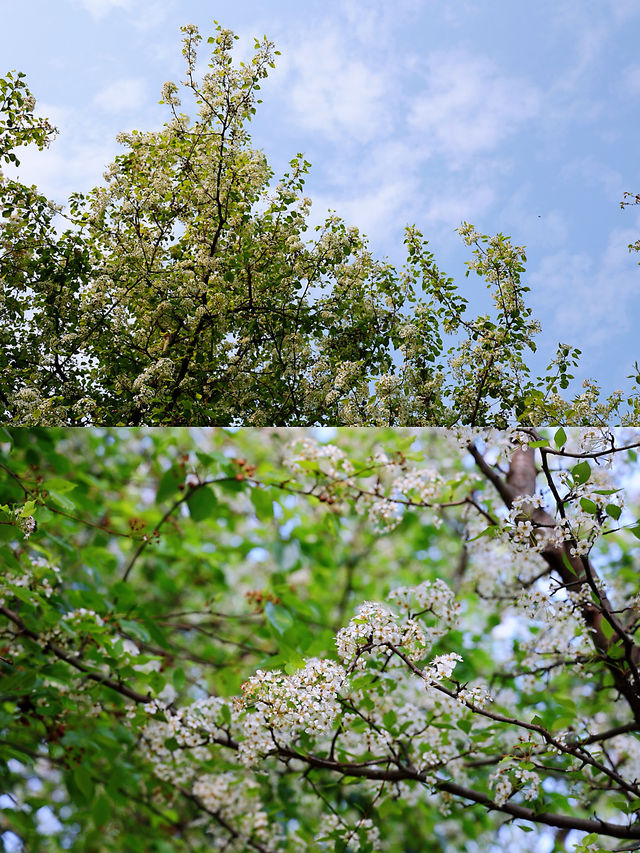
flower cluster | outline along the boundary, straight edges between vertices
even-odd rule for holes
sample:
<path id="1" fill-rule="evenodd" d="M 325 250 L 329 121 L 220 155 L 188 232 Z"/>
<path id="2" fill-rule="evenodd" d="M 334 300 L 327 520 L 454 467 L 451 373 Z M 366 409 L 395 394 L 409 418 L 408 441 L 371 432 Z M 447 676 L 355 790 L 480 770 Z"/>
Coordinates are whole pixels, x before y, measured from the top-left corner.
<path id="1" fill-rule="evenodd" d="M 264 843 L 276 844 L 280 834 L 277 825 L 273 826 L 269 824 L 267 813 L 261 806 L 259 798 L 259 787 L 256 781 L 232 772 L 225 772 L 217 774 L 202 774 L 193 783 L 192 792 L 203 804 L 205 808 L 227 822 L 232 822 L 242 838 L 235 840 L 244 849 L 248 839 L 254 838 Z M 231 839 L 224 835 L 220 835 L 225 848 L 230 849 Z M 232 849 L 238 849 L 234 844 Z"/>
<path id="2" fill-rule="evenodd" d="M 378 829 L 369 818 L 364 817 L 351 827 L 339 814 L 331 814 L 326 817 L 322 830 L 316 837 L 315 841 L 322 843 L 322 849 L 325 849 L 325 844 L 333 842 L 331 849 L 347 850 L 356 852 L 361 850 L 372 851 L 381 850 L 380 833 Z"/>
<path id="3" fill-rule="evenodd" d="M 427 506 L 436 501 L 445 479 L 433 468 L 421 468 L 407 471 L 393 481 L 391 489 L 392 497 L 411 499 Z"/>
<path id="4" fill-rule="evenodd" d="M 42 594 L 47 598 L 51 597 L 54 588 L 60 581 L 61 569 L 57 566 L 52 564 L 44 558 L 39 556 L 33 556 L 30 560 L 28 566 L 21 566 L 13 570 L 5 569 L 0 578 L 0 603 L 4 603 L 5 598 L 12 595 L 12 587 L 19 587 L 31 589 Z"/>
<path id="5" fill-rule="evenodd" d="M 161 358 L 151 364 L 134 380 L 132 389 L 135 393 L 135 399 L 138 404 L 149 403 L 157 393 L 158 388 L 164 383 L 171 379 L 173 375 L 175 366 L 172 360 L 168 358 Z"/>
<path id="6" fill-rule="evenodd" d="M 329 443 L 322 444 L 310 438 L 306 437 L 296 442 L 290 449 L 286 462 L 290 468 L 297 473 L 307 470 L 317 470 L 329 478 L 340 478 L 349 477 L 353 472 L 353 465 L 343 450 L 335 445 Z"/>
<path id="7" fill-rule="evenodd" d="M 517 791 L 521 791 L 523 798 L 530 801 L 536 799 L 540 790 L 540 777 L 530 769 L 508 763 L 502 763 L 489 777 L 494 789 L 494 802 L 498 805 L 502 805 Z"/>
<path id="8" fill-rule="evenodd" d="M 301 732 L 312 734 L 326 732 L 332 725 L 340 709 L 337 696 L 346 679 L 346 673 L 340 665 L 330 661 L 313 658 L 306 661 L 303 667 L 290 675 L 277 671 L 266 672 L 259 670 L 242 685 L 243 695 L 238 702 L 238 710 L 245 710 L 241 723 L 244 738 L 240 746 L 239 757 L 245 766 L 253 766 L 259 757 L 271 751 L 277 745 L 287 744 Z"/>
<path id="9" fill-rule="evenodd" d="M 24 539 L 28 539 L 32 533 L 36 530 L 37 525 L 34 517 L 30 515 L 19 518 L 19 525 L 23 533 Z"/>
<path id="10" fill-rule="evenodd" d="M 438 624 L 431 630 L 436 636 L 440 636 L 454 627 L 458 622 L 461 606 L 455 599 L 455 594 L 442 579 L 438 578 L 433 581 L 425 581 L 414 587 L 397 587 L 389 593 L 388 600 L 394 603 L 397 607 L 406 612 L 422 613 L 429 612 L 437 618 Z"/>
<path id="11" fill-rule="evenodd" d="M 62 619 L 74 625 L 79 626 L 88 623 L 94 623 L 99 626 L 103 626 L 104 622 L 101 616 L 91 609 L 83 608 L 77 608 L 68 612 L 62 616 Z"/>
<path id="12" fill-rule="evenodd" d="M 365 602 L 359 607 L 355 616 L 345 628 L 341 629 L 336 638 L 336 644 L 338 653 L 348 666 L 364 669 L 368 660 L 361 654 L 365 650 L 375 656 L 387 657 L 391 647 L 398 649 L 410 660 L 415 661 L 420 660 L 424 655 L 428 644 L 426 632 L 414 619 L 399 617 L 388 607 L 381 603 L 373 602 Z"/>
<path id="13" fill-rule="evenodd" d="M 458 691 L 456 695 L 456 699 L 461 705 L 472 706 L 479 709 L 483 708 L 488 704 L 493 701 L 493 697 L 485 685 L 481 684 L 471 684 Z"/>
<path id="14" fill-rule="evenodd" d="M 457 653 L 449 653 L 447 654 L 438 656 L 433 659 L 423 671 L 423 675 L 426 681 L 431 683 L 451 678 L 452 674 L 457 662 L 460 662 L 464 659 Z"/>

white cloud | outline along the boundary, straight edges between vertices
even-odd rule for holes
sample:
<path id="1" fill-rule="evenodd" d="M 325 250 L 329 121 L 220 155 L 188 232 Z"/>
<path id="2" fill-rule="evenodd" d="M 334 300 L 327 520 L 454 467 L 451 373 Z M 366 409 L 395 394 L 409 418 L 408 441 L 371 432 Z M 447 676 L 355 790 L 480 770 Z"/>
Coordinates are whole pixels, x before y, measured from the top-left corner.
<path id="1" fill-rule="evenodd" d="M 113 11 L 122 11 L 130 13 L 129 18 L 131 24 L 139 30 L 148 30 L 159 26 L 165 21 L 169 12 L 175 5 L 174 0 L 73 0 L 74 3 L 79 4 L 96 20 L 100 20 Z"/>
<path id="2" fill-rule="evenodd" d="M 139 109 L 146 102 L 146 82 L 141 78 L 121 78 L 109 84 L 96 94 L 93 100 L 96 105 L 105 111 L 114 113 Z"/>
<path id="3" fill-rule="evenodd" d="M 320 132 L 326 137 L 335 141 L 345 138 L 362 143 L 387 130 L 389 79 L 380 70 L 374 57 L 358 56 L 336 32 L 327 31 L 317 35 L 310 34 L 282 47 L 283 60 L 280 64 L 284 73 L 276 78 L 284 88 L 287 101 L 296 121 L 307 129 Z"/>
<path id="4" fill-rule="evenodd" d="M 427 203 L 420 220 L 426 224 L 445 226 L 450 229 L 456 227 L 464 221 L 471 222 L 477 224 L 494 202 L 496 194 L 494 189 L 488 185 L 461 187 L 457 193 L 452 186 L 448 192 L 437 192 L 433 193 Z"/>
<path id="5" fill-rule="evenodd" d="M 134 7 L 134 0 L 79 0 L 80 3 L 93 18 L 98 19 L 102 18 L 114 9 L 129 9 Z"/>
<path id="6" fill-rule="evenodd" d="M 397 244 L 397 238 L 406 223 L 412 221 L 409 210 L 412 205 L 414 188 L 410 181 L 391 180 L 342 198 L 316 197 L 313 202 L 317 212 L 323 213 L 326 208 L 337 210 L 340 216 L 346 223 L 356 225 L 370 239 L 372 244 L 381 251 L 387 251 L 393 245 Z"/>
<path id="7" fill-rule="evenodd" d="M 113 159 L 119 148 L 114 141 L 104 142 L 89 142 L 77 140 L 63 144 L 61 139 L 40 153 L 33 145 L 19 150 L 20 165 L 17 169 L 7 166 L 3 169 L 10 177 L 16 176 L 27 184 L 35 184 L 44 195 L 59 203 L 65 204 L 71 192 L 80 191 L 85 192 L 102 182 L 102 175 L 108 163 Z"/>
<path id="8" fill-rule="evenodd" d="M 636 0 L 601 0 L 597 3 L 588 3 L 583 0 L 557 0 L 553 8 L 550 18 L 551 27 L 562 33 L 570 60 L 569 64 L 557 78 L 557 88 L 568 92 L 579 91 L 585 76 L 598 70 L 605 53 L 605 49 L 620 27 L 628 25 L 631 19 L 638 16 L 640 8 Z M 584 98 L 584 103 L 588 104 L 588 99 Z"/>
<path id="9" fill-rule="evenodd" d="M 343 10 L 349 32 L 369 48 L 374 43 L 378 52 L 382 45 L 388 45 L 394 32 L 408 24 L 407 18 L 414 13 L 419 12 L 424 5 L 424 0 L 397 0 L 392 4 L 373 4 L 368 0 L 344 0 Z"/>
<path id="10" fill-rule="evenodd" d="M 611 231 L 605 249 L 599 259 L 586 252 L 559 251 L 545 256 L 536 270 L 530 274 L 533 300 L 538 307 L 537 313 L 548 336 L 579 345 L 584 351 L 584 367 L 588 370 L 597 365 L 605 351 L 611 356 L 617 342 L 633 330 L 640 307 L 638 292 L 638 256 L 634 253 L 629 254 L 628 245 L 636 240 L 640 224 L 640 217 L 636 217 L 635 227 L 615 229 Z"/>
<path id="11" fill-rule="evenodd" d="M 567 163 L 560 172 L 560 176 L 563 180 L 572 179 L 578 179 L 582 186 L 595 187 L 604 192 L 608 198 L 615 202 L 620 202 L 625 187 L 625 183 L 621 173 L 590 153 Z"/>
<path id="12" fill-rule="evenodd" d="M 424 146 L 453 159 L 467 158 L 496 148 L 504 139 L 537 114 L 540 106 L 540 98 L 538 90 L 526 81 L 501 74 L 490 59 L 470 55 L 459 51 L 437 51 L 428 55 L 425 68 L 426 84 L 425 90 L 415 98 L 408 119 L 410 127 L 422 135 Z"/>

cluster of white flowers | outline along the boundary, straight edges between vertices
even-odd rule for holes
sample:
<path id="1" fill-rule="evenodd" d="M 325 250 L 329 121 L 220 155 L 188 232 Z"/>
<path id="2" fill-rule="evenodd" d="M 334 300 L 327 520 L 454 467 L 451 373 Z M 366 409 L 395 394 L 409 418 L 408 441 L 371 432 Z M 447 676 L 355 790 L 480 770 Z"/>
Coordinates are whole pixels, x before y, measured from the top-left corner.
<path id="1" fill-rule="evenodd" d="M 176 784 L 189 786 L 193 794 L 201 800 L 205 808 L 219 816 L 234 827 L 239 836 L 231 840 L 224 831 L 220 831 L 220 842 L 225 842 L 225 849 L 245 851 L 247 839 L 253 837 L 276 846 L 280 833 L 277 826 L 270 826 L 266 814 L 258 797 L 258 786 L 255 780 L 241 772 L 202 773 L 200 769 L 211 757 L 208 745 L 210 738 L 227 736 L 221 711 L 226 702 L 216 697 L 208 697 L 172 713 L 161 703 L 154 707 L 146 706 L 147 712 L 156 713 L 162 710 L 166 721 L 153 719 L 147 722 L 141 733 L 140 748 L 143 755 L 153 766 L 154 774 L 160 779 Z M 167 745 L 173 737 L 178 745 L 178 750 Z M 217 834 L 217 825 L 211 825 L 207 831 Z M 199 820 L 206 823 L 206 816 Z"/>
<path id="2" fill-rule="evenodd" d="M 338 364 L 332 383 L 333 387 L 326 395 L 325 402 L 329 405 L 335 402 L 346 392 L 363 381 L 362 366 L 360 362 L 346 361 Z"/>
<path id="3" fill-rule="evenodd" d="M 341 228 L 342 223 L 338 216 L 332 215 L 327 218 L 321 233 L 316 243 L 316 251 L 329 261 L 338 261 L 342 259 L 348 251 L 356 238 L 354 234 L 348 234 L 346 230 Z"/>
<path id="4" fill-rule="evenodd" d="M 531 516 L 537 508 L 543 508 L 545 504 L 544 497 L 540 492 L 532 495 L 524 495 L 514 498 L 511 507 L 503 520 L 501 533 L 504 540 L 508 541 L 512 551 L 519 554 L 532 550 L 540 552 L 549 541 L 549 536 L 540 536 L 537 527 L 533 522 Z"/>
<path id="5" fill-rule="evenodd" d="M 332 725 L 340 710 L 337 696 L 346 679 L 346 673 L 340 665 L 330 661 L 313 658 L 306 661 L 304 666 L 291 675 L 276 671 L 267 672 L 259 670 L 242 685 L 243 695 L 238 707 L 246 711 L 241 720 L 241 726 L 244 737 L 239 750 L 239 759 L 247 767 L 253 766 L 261 756 L 273 749 L 276 742 L 280 745 L 285 745 L 301 732 L 314 734 L 326 732 Z"/>
<path id="6" fill-rule="evenodd" d="M 34 589 L 38 592 L 44 594 L 47 599 L 53 594 L 53 589 L 59 582 L 61 573 L 59 567 L 52 564 L 44 558 L 39 556 L 33 556 L 30 560 L 30 566 L 22 566 L 16 571 L 6 569 L 0 576 L 0 603 L 4 603 L 6 597 L 11 597 L 11 588 L 2 589 L 7 585 Z"/>
<path id="7" fill-rule="evenodd" d="M 480 595 L 485 598 L 490 599 L 505 592 L 518 577 L 524 580 L 538 575 L 542 568 L 542 560 L 539 554 L 527 549 L 516 549 L 510 539 L 504 536 L 494 536 L 482 535 L 486 528 L 486 523 L 474 515 L 467 520 L 467 540 L 466 544 L 467 560 L 467 581 L 474 585 Z"/>
<path id="8" fill-rule="evenodd" d="M 565 448 L 571 450 L 575 443 L 575 450 L 580 453 L 588 453 L 597 452 L 611 447 L 613 442 L 613 435 L 610 429 L 605 427 L 597 428 L 585 428 L 571 432 Z M 613 457 L 604 457 L 606 461 L 611 461 Z"/>
<path id="9" fill-rule="evenodd" d="M 192 793 L 199 798 L 207 809 L 232 824 L 242 837 L 235 840 L 236 844 L 242 844 L 242 849 L 246 849 L 247 838 L 256 838 L 264 843 L 275 844 L 278 833 L 274 834 L 273 828 L 269 825 L 267 813 L 262 808 L 258 798 L 259 787 L 256 781 L 232 772 L 225 772 L 217 774 L 202 774 L 193 782 Z M 231 839 L 223 836 L 225 849 L 237 849 L 237 847 L 230 848 Z"/>
<path id="10" fill-rule="evenodd" d="M 537 798 L 540 788 L 540 777 L 530 769 L 524 768 L 516 764 L 503 763 L 489 777 L 495 792 L 494 800 L 497 805 L 503 805 L 512 795 L 516 791 L 521 791 L 523 798 L 530 801 Z"/>
<path id="11" fill-rule="evenodd" d="M 493 784 L 494 792 L 493 800 L 497 806 L 504 805 L 514 791 L 513 785 L 506 772 L 506 768 L 500 767 L 489 777 Z"/>
<path id="12" fill-rule="evenodd" d="M 470 705 L 476 708 L 483 708 L 493 701 L 493 697 L 485 685 L 477 683 L 465 686 L 465 688 L 457 692 L 456 697 L 458 703 L 465 706 Z"/>
<path id="13" fill-rule="evenodd" d="M 101 616 L 91 609 L 81 608 L 77 608 L 64 614 L 61 618 L 63 620 L 74 624 L 90 622 L 94 623 L 99 626 L 103 626 L 104 622 Z"/>
<path id="14" fill-rule="evenodd" d="M 574 539 L 575 543 L 570 549 L 572 556 L 586 555 L 599 534 L 608 528 L 611 522 L 610 511 L 620 515 L 624 507 L 624 494 L 616 487 L 611 471 L 606 464 L 591 468 L 588 480 L 584 483 L 576 483 L 568 471 L 559 472 L 558 477 L 559 481 L 571 494 L 572 498 L 567 507 L 567 518 L 558 520 L 555 530 L 547 536 L 556 544 Z M 618 508 L 607 511 L 607 507 Z"/>
<path id="15" fill-rule="evenodd" d="M 321 844 L 321 849 L 339 849 L 357 852 L 364 849 L 368 851 L 381 850 L 380 834 L 378 829 L 369 818 L 364 817 L 353 826 L 348 825 L 337 813 L 327 815 L 324 819 L 322 831 L 316 835 L 315 841 Z M 338 835 L 339 841 L 331 841 Z"/>
<path id="16" fill-rule="evenodd" d="M 434 469 L 426 468 L 412 470 L 404 473 L 393 481 L 391 488 L 392 497 L 411 499 L 428 505 L 436 500 L 444 482 L 444 478 Z M 461 473 L 458 478 L 465 477 Z"/>
<path id="17" fill-rule="evenodd" d="M 423 671 L 423 675 L 426 681 L 430 683 L 451 678 L 452 674 L 457 662 L 461 662 L 464 659 L 457 653 L 449 653 L 447 654 L 438 656 L 433 659 Z"/>
<path id="18" fill-rule="evenodd" d="M 176 783 L 190 780 L 196 776 L 198 763 L 209 759 L 208 744 L 212 739 L 227 737 L 223 708 L 227 707 L 227 716 L 233 720 L 234 714 L 225 701 L 217 697 L 207 697 L 173 711 L 168 707 L 176 694 L 160 696 L 145 706 L 145 712 L 152 717 L 161 713 L 164 719 L 151 719 L 146 722 L 141 733 L 142 750 L 148 760 L 153 764 L 155 773 L 159 778 Z M 167 745 L 167 741 L 173 737 L 180 748 L 174 750 Z"/>
<path id="19" fill-rule="evenodd" d="M 37 525 L 34 517 L 30 515 L 26 516 L 19 516 L 18 522 L 22 532 L 25 540 L 29 538 L 32 533 L 36 530 Z"/>
<path id="20" fill-rule="evenodd" d="M 162 100 L 167 104 L 171 106 L 180 106 L 181 101 L 177 94 L 177 87 L 175 83 L 171 81 L 168 81 L 163 84 L 161 94 Z"/>
<path id="21" fill-rule="evenodd" d="M 403 339 L 403 343 L 400 348 L 405 354 L 408 350 L 407 344 L 412 343 L 419 339 L 419 327 L 414 323 L 407 323 L 399 327 L 398 333 L 400 338 Z"/>
<path id="22" fill-rule="evenodd" d="M 367 512 L 374 529 L 383 532 L 391 531 L 399 524 L 402 519 L 403 511 L 403 505 L 389 498 L 377 498 L 368 502 L 362 502 L 358 507 L 360 512 Z"/>
<path id="23" fill-rule="evenodd" d="M 613 489 L 610 473 L 604 465 L 591 470 L 588 481 L 584 483 L 575 482 L 569 470 L 556 473 L 557 482 L 572 496 L 565 504 L 566 517 L 556 519 L 554 527 L 538 527 L 532 519 L 532 513 L 546 505 L 543 494 L 525 495 L 515 498 L 512 506 L 502 523 L 501 533 L 503 541 L 509 541 L 514 552 L 541 551 L 547 547 L 558 548 L 568 542 L 572 543 L 569 548 L 571 556 L 581 556 L 589 553 L 597 536 L 610 525 L 612 518 L 617 519 L 624 508 L 624 499 L 621 492 Z"/>
<path id="24" fill-rule="evenodd" d="M 368 660 L 361 654 L 363 647 L 373 656 L 388 656 L 390 646 L 397 648 L 410 660 L 417 661 L 423 658 L 427 647 L 427 637 L 423 628 L 413 619 L 400 617 L 384 604 L 376 602 L 364 602 L 346 627 L 340 630 L 336 638 L 337 652 L 347 665 L 354 664 L 357 668 L 365 669 Z"/>
<path id="25" fill-rule="evenodd" d="M 138 405 L 150 402 L 157 392 L 158 386 L 172 377 L 174 372 L 175 366 L 172 360 L 168 358 L 161 358 L 151 364 L 134 380 L 132 388 L 135 393 L 135 400 Z"/>
<path id="26" fill-rule="evenodd" d="M 295 442 L 289 449 L 285 463 L 293 470 L 298 473 L 309 468 L 309 463 L 314 463 L 312 467 L 316 468 L 329 478 L 340 478 L 349 477 L 353 472 L 353 465 L 342 449 L 330 443 L 322 444 L 310 438 L 306 437 Z"/>
<path id="27" fill-rule="evenodd" d="M 582 614 L 582 607 L 591 601 L 589 588 L 586 584 L 575 590 L 568 590 L 552 597 L 547 590 L 539 588 L 525 590 L 517 598 L 515 613 L 520 617 L 522 613 L 529 618 L 541 623 L 529 638 L 520 640 L 520 649 L 525 653 L 522 663 L 523 668 L 532 670 L 546 666 L 555 658 L 566 659 L 567 655 L 578 657 L 589 652 L 591 646 L 588 627 Z M 536 675 L 523 675 L 522 680 L 523 690 L 535 689 L 537 680 Z M 582 664 L 577 659 L 573 664 L 574 672 L 584 672 Z"/>
<path id="28" fill-rule="evenodd" d="M 96 408 L 97 404 L 95 400 L 89 397 L 83 397 L 73 404 L 74 415 L 79 418 L 84 418 L 85 420 L 90 417 L 92 411 Z"/>
<path id="29" fill-rule="evenodd" d="M 560 602 L 554 602 L 546 592 L 541 589 L 535 588 L 529 588 L 522 591 L 517 601 L 518 608 L 528 617 L 534 619 L 540 619 L 544 621 L 549 617 L 554 618 L 556 610 L 554 605 Z"/>
<path id="30" fill-rule="evenodd" d="M 175 700 L 176 694 L 174 689 L 169 684 L 169 691 L 166 686 L 162 693 L 152 702 L 145 705 L 145 711 L 152 715 L 162 711 L 173 735 L 181 746 L 196 746 L 202 743 L 209 735 L 222 736 L 224 723 L 223 712 L 223 707 L 229 707 L 223 699 L 211 696 L 197 700 L 187 706 L 179 708 L 174 712 L 169 711 L 169 705 Z"/>
<path id="31" fill-rule="evenodd" d="M 437 617 L 438 623 L 432 630 L 432 634 L 439 637 L 455 626 L 458 622 L 461 607 L 460 602 L 455 600 L 455 594 L 442 579 L 438 578 L 433 581 L 425 581 L 414 587 L 397 587 L 389 593 L 388 600 L 406 612 L 421 613 L 427 611 Z"/>
<path id="32" fill-rule="evenodd" d="M 305 248 L 305 246 L 299 234 L 295 233 L 287 237 L 285 241 L 288 250 L 292 253 L 303 252 Z"/>
<path id="33" fill-rule="evenodd" d="M 10 397 L 10 404 L 15 410 L 14 422 L 17 426 L 21 424 L 31 424 L 35 422 L 42 426 L 54 426 L 65 421 L 65 414 L 57 397 L 45 397 L 38 389 L 31 387 L 23 387 Z"/>

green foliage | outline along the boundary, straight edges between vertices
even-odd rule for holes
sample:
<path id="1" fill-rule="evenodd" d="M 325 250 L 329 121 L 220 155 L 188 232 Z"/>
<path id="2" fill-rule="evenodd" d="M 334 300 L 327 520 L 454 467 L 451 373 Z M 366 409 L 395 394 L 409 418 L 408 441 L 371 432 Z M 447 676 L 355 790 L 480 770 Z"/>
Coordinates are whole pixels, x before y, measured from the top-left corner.
<path id="1" fill-rule="evenodd" d="M 585 851 L 610 849 L 636 840 L 639 696 L 635 673 L 638 623 L 637 459 L 629 457 L 640 436 L 571 431 L 482 437 L 435 430 L 339 430 L 330 442 L 313 430 L 35 430 L 5 430 L 0 443 L 0 746 L 2 831 L 17 836 L 25 850 L 121 851 L 300 850 L 458 851 L 475 842 L 480 852 L 511 843 L 530 850 L 564 827 Z M 538 464 L 537 492 L 517 491 L 515 471 Z"/>
<path id="2" fill-rule="evenodd" d="M 161 101 L 171 113 L 161 130 L 124 132 L 117 137 L 124 150 L 106 170 L 106 183 L 85 195 L 74 193 L 65 212 L 30 187 L 2 178 L 0 337 L 0 417 L 15 425 L 322 425 L 577 424 L 638 423 L 640 404 L 637 389 L 624 401 L 618 392 L 603 401 L 594 382 L 572 400 L 563 398 L 581 351 L 563 343 L 543 378 L 532 377 L 528 363 L 539 327 L 526 303 L 525 251 L 503 234 L 489 237 L 464 222 L 458 230 L 473 252 L 468 266 L 487 282 L 494 310 L 474 318 L 457 284 L 439 270 L 419 229 L 406 227 L 407 262 L 401 270 L 371 256 L 365 236 L 333 214 L 312 230 L 304 184 L 310 165 L 299 152 L 291 161 L 289 170 L 277 181 L 263 152 L 253 147 L 247 128 L 260 102 L 259 88 L 278 54 L 270 40 L 255 41 L 255 55 L 245 63 L 233 63 L 234 33 L 219 26 L 207 42 L 212 56 L 201 81 L 195 72 L 200 33 L 191 25 L 183 27 L 186 74 L 184 96 L 195 119 L 184 113 L 176 84 L 164 83 Z M 0 157 L 16 163 L 15 147 L 28 143 L 47 145 L 53 128 L 33 114 L 34 101 L 19 74 L 1 79 Z M 69 222 L 66 231 L 59 227 L 59 214 Z"/>

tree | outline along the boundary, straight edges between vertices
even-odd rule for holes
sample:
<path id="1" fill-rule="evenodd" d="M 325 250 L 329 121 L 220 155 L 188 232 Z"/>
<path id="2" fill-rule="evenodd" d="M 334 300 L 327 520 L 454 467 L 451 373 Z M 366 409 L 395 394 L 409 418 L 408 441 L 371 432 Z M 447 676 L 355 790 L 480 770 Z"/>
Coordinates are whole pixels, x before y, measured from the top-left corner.
<path id="1" fill-rule="evenodd" d="M 640 434 L 602 429 L 475 433 L 469 430 L 276 430 L 33 430 L 4 431 L 0 448 L 0 585 L 0 749 L 4 849 L 55 851 L 339 850 L 436 851 L 527 849 L 591 851 L 639 849 L 640 726 L 637 450 Z"/>
<path id="2" fill-rule="evenodd" d="M 55 207 L 34 190 L 5 179 L 3 189 L 0 334 L 3 342 L 2 421 L 18 425 L 181 425 L 445 425 L 638 422 L 640 405 L 637 387 L 626 400 L 619 391 L 602 401 L 594 382 L 573 399 L 563 399 L 580 351 L 563 343 L 544 377 L 534 378 L 527 362 L 539 328 L 526 304 L 525 251 L 502 234 L 490 237 L 464 222 L 458 231 L 473 251 L 468 267 L 487 280 L 495 308 L 485 316 L 468 316 L 467 301 L 452 279 L 441 272 L 417 227 L 406 228 L 407 263 L 401 270 L 372 257 L 363 234 L 333 214 L 313 232 L 307 223 L 311 201 L 303 193 L 309 164 L 300 153 L 277 184 L 264 154 L 252 146 L 247 127 L 259 103 L 258 91 L 277 53 L 269 40 L 257 41 L 251 62 L 233 64 L 234 33 L 219 26 L 211 38 L 212 59 L 201 81 L 195 77 L 196 53 L 201 37 L 195 26 L 184 27 L 185 93 L 197 115 L 194 121 L 182 112 L 176 84 L 165 83 L 162 95 L 171 117 L 160 131 L 122 133 L 118 138 L 125 149 L 106 170 L 106 185 L 72 197 L 67 211 Z M 54 131 L 33 115 L 33 100 L 8 77 L 3 88 L 9 119 L 3 127 L 3 156 L 16 160 L 11 148 L 29 141 L 44 145 Z M 10 120 L 19 107 L 19 123 Z M 66 231 L 57 223 L 66 216 Z"/>

